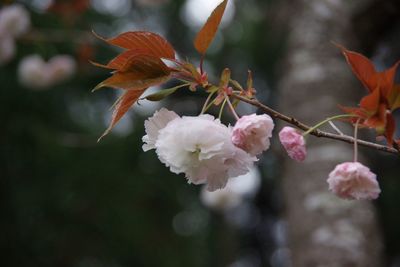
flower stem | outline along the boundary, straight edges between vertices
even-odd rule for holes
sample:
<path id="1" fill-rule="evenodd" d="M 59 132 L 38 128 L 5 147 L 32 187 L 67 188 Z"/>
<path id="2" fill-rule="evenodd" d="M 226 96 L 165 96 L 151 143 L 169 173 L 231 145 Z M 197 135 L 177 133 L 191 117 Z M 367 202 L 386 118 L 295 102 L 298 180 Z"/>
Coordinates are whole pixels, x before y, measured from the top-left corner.
<path id="1" fill-rule="evenodd" d="M 303 133 L 303 136 L 305 136 L 312 132 L 324 124 L 333 120 L 334 120 L 347 117 L 357 117 L 356 115 L 346 114 L 340 114 L 342 115 L 338 115 L 330 117 L 320 122 Z"/>
<path id="2" fill-rule="evenodd" d="M 225 101 L 227 102 L 230 109 L 236 120 L 239 120 L 239 117 L 236 112 L 227 94 L 224 91 Z"/>
<path id="3" fill-rule="evenodd" d="M 208 96 L 202 108 L 200 115 L 204 114 L 208 109 L 213 102 L 209 105 L 209 102 L 211 98 L 214 94 L 216 92 L 211 92 Z"/>
<path id="4" fill-rule="evenodd" d="M 222 117 L 223 110 L 227 101 L 227 99 L 225 99 L 222 104 L 219 112 L 219 116 L 218 117 L 220 121 Z"/>
<path id="5" fill-rule="evenodd" d="M 358 140 L 357 135 L 358 137 L 358 128 L 360 120 L 359 118 L 356 122 L 354 132 L 354 159 L 353 157 L 354 162 L 357 162 L 358 160 L 358 143 L 357 145 Z"/>

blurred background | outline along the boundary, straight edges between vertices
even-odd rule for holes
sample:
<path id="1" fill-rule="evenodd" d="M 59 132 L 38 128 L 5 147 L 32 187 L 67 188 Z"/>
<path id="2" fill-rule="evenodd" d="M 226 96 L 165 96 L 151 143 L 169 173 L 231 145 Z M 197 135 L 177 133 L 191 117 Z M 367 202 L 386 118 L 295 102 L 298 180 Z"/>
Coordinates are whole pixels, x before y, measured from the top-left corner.
<path id="1" fill-rule="evenodd" d="M 0 229 L 0 266 L 70 266 L 77 267 L 178 266 L 283 267 L 298 266 L 288 232 L 291 209 L 286 204 L 291 194 L 282 189 L 281 178 L 287 159 L 278 143 L 263 155 L 257 168 L 223 193 L 210 195 L 204 192 L 200 186 L 188 185 L 183 176 L 170 173 L 153 151 L 143 153 L 141 139 L 144 134 L 144 120 L 161 107 L 168 107 L 182 115 L 198 114 L 206 97 L 201 92 L 189 93 L 182 91 L 161 102 L 142 102 L 131 109 L 109 135 L 97 144 L 97 139 L 108 126 L 112 113 L 109 109 L 120 94 L 119 90 L 105 89 L 91 93 L 96 84 L 109 77 L 109 72 L 90 65 L 89 60 L 105 63 L 118 54 L 119 50 L 94 37 L 92 30 L 102 36 L 111 37 L 125 31 L 148 30 L 164 36 L 174 47 L 180 58 L 188 58 L 195 63 L 199 60 L 191 42 L 219 0 L 32 0 L 11 1 L 2 0 L 0 8 L 0 113 L 3 120 L 0 133 L 0 206 L 1 210 Z M 293 37 L 293 27 L 304 27 L 291 23 L 293 17 L 301 18 L 304 14 L 293 6 L 308 10 L 307 1 L 259 0 L 231 0 L 228 5 L 221 27 L 207 55 L 204 67 L 215 82 L 223 68 L 230 67 L 235 79 L 245 83 L 248 68 L 253 71 L 259 101 L 276 107 L 282 100 L 280 90 L 283 81 L 291 78 L 287 71 L 290 67 L 292 38 L 313 38 L 306 27 L 302 28 L 304 35 Z M 351 5 L 352 14 L 347 14 L 353 30 L 349 33 L 354 45 L 349 47 L 365 54 L 383 70 L 400 58 L 400 7 L 396 0 L 388 1 L 354 1 Z M 383 245 L 379 253 L 381 266 L 400 267 L 400 196 L 399 157 L 362 149 L 364 156 L 371 162 L 370 166 L 378 175 L 383 193 L 372 207 L 377 226 L 373 233 Z M 323 16 L 345 4 L 339 0 L 319 1 L 327 5 L 313 6 L 313 14 Z M 329 41 L 319 44 L 343 61 L 340 54 Z M 242 104 L 238 109 L 241 115 L 252 113 L 256 109 Z M 363 266 L 359 265 L 318 265 L 317 254 L 315 262 L 303 266 Z M 344 17 L 334 16 L 329 18 L 340 26 Z M 360 96 L 365 92 L 357 82 L 354 91 Z M 227 124 L 232 118 L 226 113 L 223 119 Z M 341 112 L 334 105 L 332 115 Z M 175 86 L 171 81 L 165 88 Z M 362 242 L 369 242 L 366 234 Z M 326 32 L 314 32 L 322 36 Z M 305 121 L 311 125 L 317 121 Z M 326 176 L 333 166 L 326 170 Z"/>

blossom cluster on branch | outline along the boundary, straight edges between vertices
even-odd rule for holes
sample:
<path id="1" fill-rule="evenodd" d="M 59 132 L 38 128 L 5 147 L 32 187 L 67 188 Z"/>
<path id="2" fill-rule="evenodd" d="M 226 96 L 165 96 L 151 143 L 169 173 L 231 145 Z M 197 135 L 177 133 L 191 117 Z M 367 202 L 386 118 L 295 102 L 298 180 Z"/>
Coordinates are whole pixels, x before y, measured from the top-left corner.
<path id="1" fill-rule="evenodd" d="M 178 115 L 174 112 L 163 108 L 145 122 L 144 151 L 154 149 L 160 159 L 173 173 L 184 173 L 189 182 L 195 184 L 206 184 L 209 191 L 224 188 L 230 178 L 246 174 L 252 167 L 258 156 L 269 148 L 274 126 L 273 118 L 283 120 L 299 128 L 285 127 L 279 132 L 279 138 L 288 155 L 298 162 L 304 161 L 307 155 L 305 138 L 308 134 L 354 143 L 354 161 L 340 164 L 330 173 L 327 182 L 331 191 L 341 198 L 352 199 L 374 199 L 378 197 L 380 190 L 376 177 L 368 168 L 357 161 L 357 148 L 358 144 L 393 153 L 399 153 L 400 140 L 394 137 L 395 122 L 391 113 L 400 107 L 400 86 L 394 84 L 394 76 L 398 63 L 388 70 L 378 73 L 371 62 L 362 55 L 339 46 L 352 70 L 368 90 L 369 94 L 360 100 L 360 106 L 356 108 L 341 107 L 346 114 L 338 115 L 325 119 L 311 127 L 297 120 L 260 103 L 255 97 L 256 91 L 253 87 L 252 74 L 249 70 L 246 86 L 242 85 L 231 77 L 231 71 L 227 68 L 223 70 L 218 83 L 212 83 L 203 67 L 205 54 L 214 37 L 223 16 L 228 0 L 224 0 L 214 10 L 195 38 L 194 46 L 202 58 L 198 67 L 188 61 L 177 59 L 174 48 L 162 37 L 155 33 L 140 31 L 126 32 L 109 39 L 97 36 L 108 44 L 124 48 L 123 52 L 106 64 L 92 63 L 97 66 L 112 70 L 112 76 L 98 84 L 94 90 L 106 87 L 125 90 L 115 104 L 110 126 L 100 138 L 104 137 L 139 98 L 157 102 L 183 88 L 193 91 L 202 90 L 207 96 L 200 115 L 191 117 Z M 354 125 L 354 136 L 348 136 L 341 133 L 335 134 L 324 132 L 318 129 L 321 125 L 338 119 L 346 121 Z M 387 146 L 365 141 L 358 140 L 357 133 L 359 127 L 375 128 L 378 136 L 383 136 L 387 142 Z M 260 108 L 265 114 L 258 115 L 254 114 L 239 116 L 236 112 L 236 107 L 240 100 Z M 153 94 L 142 96 L 149 87 L 162 84 L 171 79 L 181 80 L 182 84 Z M 221 116 L 226 106 L 237 120 L 233 126 L 227 126 L 221 123 Z M 218 119 L 206 113 L 212 105 L 221 107 Z"/>

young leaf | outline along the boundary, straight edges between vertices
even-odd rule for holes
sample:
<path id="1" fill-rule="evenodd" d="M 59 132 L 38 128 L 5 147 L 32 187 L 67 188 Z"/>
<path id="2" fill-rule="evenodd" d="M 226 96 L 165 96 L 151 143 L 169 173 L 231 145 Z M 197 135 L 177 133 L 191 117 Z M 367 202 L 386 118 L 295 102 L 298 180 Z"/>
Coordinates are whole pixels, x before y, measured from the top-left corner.
<path id="1" fill-rule="evenodd" d="M 119 68 L 111 77 L 100 83 L 95 87 L 93 91 L 97 90 L 103 87 L 119 88 L 129 90 L 138 90 L 162 83 L 169 79 L 170 69 L 158 58 L 143 54 L 134 53 L 131 57 L 124 57 L 119 56 L 104 67 L 111 68 Z M 116 60 L 121 57 L 121 61 Z M 128 51 L 124 54 L 129 54 Z"/>
<path id="2" fill-rule="evenodd" d="M 139 98 L 147 88 L 140 90 L 131 90 L 124 92 L 124 93 L 121 98 L 117 100 L 112 116 L 111 122 L 109 126 L 106 130 L 101 136 L 98 140 L 99 141 L 105 136 L 109 133 L 116 124 L 123 116 L 129 109 Z"/>
<path id="3" fill-rule="evenodd" d="M 116 72 L 109 78 L 98 84 L 93 90 L 93 92 L 103 87 L 110 87 L 116 89 L 135 90 L 139 90 L 156 85 L 166 82 L 170 77 L 166 75 L 167 76 L 157 76 L 153 77 L 149 76 L 144 73 L 136 72 Z"/>
<path id="4" fill-rule="evenodd" d="M 342 46 L 338 44 L 336 44 L 341 50 L 351 68 L 353 72 L 366 88 L 371 93 L 377 86 L 376 70 L 374 66 L 370 60 L 364 56 L 358 53 L 348 50 Z"/>
<path id="5" fill-rule="evenodd" d="M 200 54 L 204 55 L 206 51 L 211 43 L 215 35 L 220 23 L 226 7 L 228 0 L 225 0 L 219 4 L 214 10 L 208 19 L 203 27 L 197 35 L 194 42 L 194 45 L 196 49 Z"/>
<path id="6" fill-rule="evenodd" d="M 179 89 L 183 87 L 188 86 L 188 84 L 182 84 L 184 85 L 179 85 L 175 87 L 161 90 L 161 91 L 148 95 L 144 97 L 146 100 L 153 101 L 159 101 L 174 93 Z"/>
<path id="7" fill-rule="evenodd" d="M 371 114 L 375 114 L 377 111 L 379 107 L 380 101 L 380 92 L 379 87 L 373 91 L 368 95 L 362 98 L 360 102 L 360 107 L 363 108 Z"/>
<path id="8" fill-rule="evenodd" d="M 114 38 L 106 39 L 94 33 L 97 37 L 105 41 L 110 44 L 123 48 L 131 50 L 136 50 L 136 49 L 145 51 L 149 54 L 159 58 L 175 59 L 175 51 L 168 41 L 159 35 L 151 32 L 143 31 L 136 31 L 132 32 L 126 32 L 121 34 Z"/>

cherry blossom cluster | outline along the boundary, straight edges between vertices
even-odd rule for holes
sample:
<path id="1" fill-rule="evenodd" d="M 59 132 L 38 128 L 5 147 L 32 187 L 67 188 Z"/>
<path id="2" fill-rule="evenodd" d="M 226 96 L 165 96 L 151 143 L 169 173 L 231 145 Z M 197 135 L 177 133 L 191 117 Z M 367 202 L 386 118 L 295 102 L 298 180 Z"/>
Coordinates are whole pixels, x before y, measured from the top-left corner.
<path id="1" fill-rule="evenodd" d="M 195 184 L 206 184 L 209 191 L 214 191 L 225 187 L 229 178 L 246 174 L 251 169 L 259 154 L 268 149 L 270 145 L 269 138 L 271 137 L 274 124 L 271 118 L 267 115 L 257 115 L 245 116 L 238 120 L 233 128 L 226 126 L 212 116 L 207 114 L 192 117 L 186 116 L 180 117 L 174 112 L 163 108 L 145 122 L 146 135 L 142 138 L 144 142 L 143 151 L 155 149 L 160 160 L 175 173 L 184 173 L 189 182 Z"/>
<path id="2" fill-rule="evenodd" d="M 106 64 L 93 63 L 98 66 L 112 71 L 112 76 L 99 83 L 94 90 L 106 87 L 125 90 L 124 94 L 116 101 L 110 125 L 100 138 L 108 134 L 134 103 L 141 99 L 160 101 L 184 87 L 192 92 L 199 90 L 207 96 L 201 112 L 198 116 L 181 116 L 164 108 L 158 111 L 145 122 L 144 151 L 154 149 L 159 159 L 175 174 L 183 173 L 189 182 L 195 184 L 205 184 L 206 190 L 213 192 L 225 188 L 231 178 L 248 174 L 262 153 L 269 149 L 275 123 L 271 117 L 285 121 L 297 128 L 285 126 L 278 134 L 280 142 L 290 158 L 298 162 L 306 161 L 307 153 L 305 137 L 311 135 L 330 138 L 354 144 L 354 161 L 338 164 L 328 176 L 327 182 L 330 190 L 339 197 L 347 199 L 370 200 L 379 197 L 380 190 L 376 175 L 357 160 L 357 148 L 359 144 L 392 153 L 399 153 L 400 139 L 395 139 L 395 122 L 392 112 L 400 107 L 400 85 L 394 84 L 394 77 L 398 63 L 386 71 L 378 72 L 370 61 L 362 55 L 338 45 L 354 73 L 368 90 L 369 94 L 361 99 L 359 108 L 341 107 L 345 114 L 338 115 L 325 119 L 311 127 L 297 120 L 260 103 L 255 97 L 256 91 L 253 87 L 252 74 L 249 70 L 246 87 L 232 79 L 230 69 L 226 68 L 221 72 L 220 80 L 216 83 L 211 82 L 203 68 L 205 54 L 215 35 L 229 0 L 223 0 L 214 10 L 194 40 L 194 47 L 201 56 L 199 67 L 176 57 L 176 52 L 170 43 L 158 34 L 144 31 L 126 32 L 112 38 L 97 37 L 111 45 L 121 47 L 124 51 Z M 386 146 L 357 139 L 357 130 L 363 126 L 373 129 L 388 142 Z M 252 114 L 239 117 L 235 109 L 240 100 L 261 109 L 265 114 Z M 180 85 L 141 97 L 149 87 L 162 84 L 171 79 L 182 81 Z M 354 137 L 342 134 L 332 122 L 337 119 L 345 120 L 354 126 Z M 221 118 L 226 105 L 237 120 L 233 126 L 221 124 Z M 320 131 L 319 127 L 329 122 L 339 134 Z M 219 107 L 218 119 L 207 113 L 212 106 Z M 226 188 L 225 192 L 232 192 Z"/>

